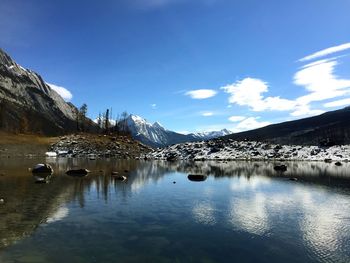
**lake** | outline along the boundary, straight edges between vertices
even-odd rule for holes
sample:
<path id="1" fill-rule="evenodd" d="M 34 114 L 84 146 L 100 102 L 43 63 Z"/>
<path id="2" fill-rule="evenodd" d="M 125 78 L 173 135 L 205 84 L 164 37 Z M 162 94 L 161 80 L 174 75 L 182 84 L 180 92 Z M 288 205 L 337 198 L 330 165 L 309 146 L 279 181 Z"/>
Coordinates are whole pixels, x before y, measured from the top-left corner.
<path id="1" fill-rule="evenodd" d="M 350 262 L 350 164 L 345 163 L 341 166 L 320 162 L 287 162 L 288 171 L 284 173 L 274 171 L 274 162 L 174 162 L 115 160 L 111 159 L 95 160 L 80 159 L 10 158 L 0 160 L 0 197 L 3 201 L 0 205 L 0 263 L 39 262 L 59 263 L 64 262 L 271 262 Z M 29 169 L 42 161 L 52 165 L 55 172 L 47 184 L 36 184 Z M 65 170 L 80 167 L 86 168 L 92 171 L 86 178 L 76 178 L 65 175 Z M 209 175 L 206 181 L 200 182 L 189 181 L 186 175 L 190 173 Z M 111 175 L 112 170 L 128 176 L 125 182 L 115 180 Z"/>

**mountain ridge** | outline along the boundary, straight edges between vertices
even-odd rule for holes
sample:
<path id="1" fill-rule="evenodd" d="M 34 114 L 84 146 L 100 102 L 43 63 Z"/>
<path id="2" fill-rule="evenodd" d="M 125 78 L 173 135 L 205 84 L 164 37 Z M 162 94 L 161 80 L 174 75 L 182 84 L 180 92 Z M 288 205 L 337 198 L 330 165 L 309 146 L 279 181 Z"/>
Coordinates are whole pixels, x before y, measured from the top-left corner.
<path id="1" fill-rule="evenodd" d="M 199 141 L 203 140 L 207 140 L 229 134 L 231 132 L 226 129 L 219 131 L 196 133 L 184 134 L 172 131 L 165 128 L 158 122 L 150 123 L 145 119 L 139 116 L 134 114 L 130 114 L 126 120 L 129 129 L 134 139 L 138 140 L 147 145 L 154 147 L 162 147 L 170 145 L 179 143 Z"/>
<path id="2" fill-rule="evenodd" d="M 24 133 L 37 133 L 47 135 L 57 135 L 77 131 L 77 125 L 76 118 L 78 110 L 72 103 L 66 101 L 54 90 L 44 80 L 39 74 L 29 69 L 26 69 L 18 64 L 4 51 L 0 48 L 0 129 L 7 132 Z"/>
<path id="3" fill-rule="evenodd" d="M 258 141 L 264 141 L 272 143 L 287 144 L 310 145 L 317 145 L 328 146 L 346 144 L 350 144 L 350 124 L 348 120 L 350 119 L 350 106 L 341 109 L 327 112 L 319 115 L 306 118 L 269 125 L 264 127 L 248 131 L 232 134 L 222 137 L 224 139 L 231 139 L 239 141 L 245 140 Z"/>

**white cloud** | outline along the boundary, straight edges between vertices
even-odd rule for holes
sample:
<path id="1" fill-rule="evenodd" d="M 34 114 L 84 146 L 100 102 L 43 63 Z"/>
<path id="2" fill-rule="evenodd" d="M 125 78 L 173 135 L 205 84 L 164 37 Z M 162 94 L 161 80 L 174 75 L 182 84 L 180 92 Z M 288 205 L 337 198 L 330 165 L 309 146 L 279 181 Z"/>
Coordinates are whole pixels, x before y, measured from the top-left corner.
<path id="1" fill-rule="evenodd" d="M 202 112 L 201 115 L 205 117 L 213 116 L 215 114 L 212 112 Z"/>
<path id="2" fill-rule="evenodd" d="M 350 92 L 350 79 L 342 79 L 335 75 L 334 72 L 335 67 L 339 63 L 333 59 L 328 60 L 324 60 L 320 61 L 307 65 L 297 72 L 294 77 L 294 84 L 305 87 L 306 90 L 310 92 L 309 94 L 299 97 L 296 101 L 298 105 L 307 105 L 312 102 L 317 101 L 321 101 L 342 96 Z"/>
<path id="3" fill-rule="evenodd" d="M 65 101 L 70 101 L 73 97 L 72 93 L 67 89 L 63 87 L 48 83 L 45 83 L 50 86 L 50 88 L 57 92 Z"/>
<path id="4" fill-rule="evenodd" d="M 314 53 L 310 55 L 304 57 L 298 60 L 298 61 L 302 62 L 311 60 L 322 57 L 338 52 L 350 49 L 350 43 L 346 43 L 341 45 L 331 47 Z"/>
<path id="5" fill-rule="evenodd" d="M 214 96 L 218 93 L 214 90 L 210 89 L 199 89 L 197 90 L 192 90 L 185 93 L 185 95 L 189 96 L 193 99 L 206 99 Z"/>
<path id="6" fill-rule="evenodd" d="M 327 108 L 333 107 L 337 107 L 350 105 L 350 98 L 345 98 L 347 99 L 343 99 L 335 101 L 329 102 L 324 104 L 323 106 Z"/>
<path id="7" fill-rule="evenodd" d="M 262 94 L 268 92 L 268 88 L 267 83 L 262 80 L 248 77 L 242 80 L 226 86 L 220 88 L 230 95 L 229 99 L 229 103 L 236 104 L 243 106 L 248 106 L 254 111 L 261 111 L 270 110 L 283 111 L 292 110 L 295 106 L 295 102 L 291 100 L 285 99 L 279 97 L 270 97 L 264 98 Z"/>
<path id="8" fill-rule="evenodd" d="M 290 115 L 294 117 L 299 117 L 314 116 L 319 115 L 325 112 L 324 110 L 318 110 L 320 109 L 313 110 L 315 109 L 310 109 L 310 106 L 308 105 L 300 105 L 296 107 L 296 108 Z"/>
<path id="9" fill-rule="evenodd" d="M 255 129 L 263 127 L 272 124 L 269 122 L 260 122 L 258 121 L 259 117 L 250 117 L 245 119 L 238 124 L 237 124 L 235 128 L 235 132 L 239 132 L 242 131 Z"/>
<path id="10" fill-rule="evenodd" d="M 247 118 L 243 116 L 232 116 L 228 118 L 229 121 L 234 122 L 238 122 L 243 120 Z"/>
<path id="11" fill-rule="evenodd" d="M 153 103 L 155 104 L 152 104 L 150 105 L 152 109 L 157 109 L 157 104 Z"/>

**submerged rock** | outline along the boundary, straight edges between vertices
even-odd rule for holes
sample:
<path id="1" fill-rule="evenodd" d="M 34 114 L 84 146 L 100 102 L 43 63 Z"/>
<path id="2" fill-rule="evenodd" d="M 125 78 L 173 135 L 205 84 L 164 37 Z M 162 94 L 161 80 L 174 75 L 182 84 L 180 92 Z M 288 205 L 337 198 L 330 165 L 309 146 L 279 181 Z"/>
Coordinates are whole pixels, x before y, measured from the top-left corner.
<path id="1" fill-rule="evenodd" d="M 68 175 L 73 176 L 80 176 L 80 177 L 88 175 L 88 174 L 90 171 L 86 169 L 72 169 L 74 170 L 69 170 L 65 173 Z"/>
<path id="2" fill-rule="evenodd" d="M 189 180 L 192 181 L 204 181 L 208 178 L 207 177 L 206 175 L 196 174 L 189 174 L 188 177 Z"/>
<path id="3" fill-rule="evenodd" d="M 33 176 L 35 181 L 35 183 L 40 184 L 44 184 L 49 183 L 51 176 L 51 174 L 43 175 L 45 174 L 41 174 L 39 175 L 35 175 Z"/>
<path id="4" fill-rule="evenodd" d="M 53 169 L 50 165 L 46 164 L 38 164 L 32 169 L 32 173 L 35 174 L 51 174 L 53 173 Z"/>

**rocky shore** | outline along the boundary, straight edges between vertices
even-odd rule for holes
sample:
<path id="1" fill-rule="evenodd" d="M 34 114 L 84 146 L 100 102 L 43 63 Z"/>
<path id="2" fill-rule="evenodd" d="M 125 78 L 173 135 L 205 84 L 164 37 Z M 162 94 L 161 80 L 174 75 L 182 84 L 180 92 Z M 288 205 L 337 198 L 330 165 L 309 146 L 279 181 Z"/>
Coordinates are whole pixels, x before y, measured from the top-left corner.
<path id="1" fill-rule="evenodd" d="M 89 134 L 80 134 L 76 135 L 72 135 L 60 137 L 58 141 L 50 146 L 48 155 L 50 153 L 59 156 L 84 157 L 94 158 L 99 157 L 112 157 L 120 159 L 135 159 L 142 158 L 152 150 L 151 148 L 126 136 L 93 135 Z"/>
<path id="2" fill-rule="evenodd" d="M 278 160 L 323 161 L 329 161 L 333 160 L 342 161 L 346 161 L 350 159 L 350 145 L 328 147 L 310 146 L 284 145 L 273 144 L 250 141 L 241 141 L 214 139 L 214 140 L 173 145 L 165 148 L 159 148 L 149 153 L 146 157 L 150 159 L 165 160 L 171 161 L 180 160 L 250 160 Z"/>

